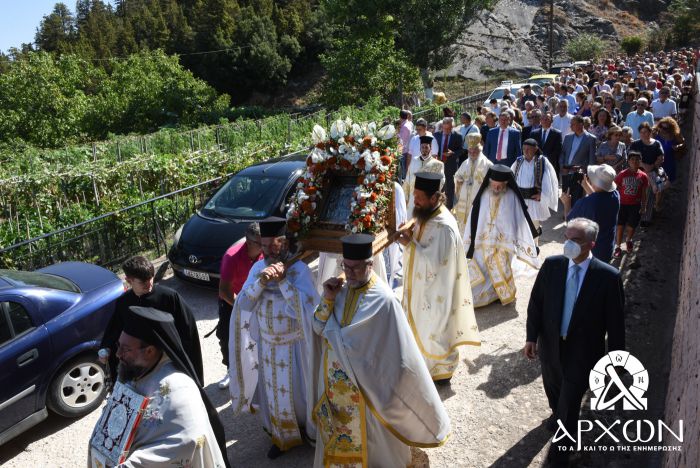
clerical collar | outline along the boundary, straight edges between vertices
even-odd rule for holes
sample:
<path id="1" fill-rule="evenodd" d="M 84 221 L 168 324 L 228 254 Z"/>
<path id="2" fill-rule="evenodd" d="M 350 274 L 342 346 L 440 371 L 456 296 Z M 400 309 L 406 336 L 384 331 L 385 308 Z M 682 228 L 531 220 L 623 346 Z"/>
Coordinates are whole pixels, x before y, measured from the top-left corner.
<path id="1" fill-rule="evenodd" d="M 420 157 L 421 160 L 425 162 L 426 161 L 432 157 L 433 156 L 429 154 L 429 155 L 425 157 L 421 154 Z"/>

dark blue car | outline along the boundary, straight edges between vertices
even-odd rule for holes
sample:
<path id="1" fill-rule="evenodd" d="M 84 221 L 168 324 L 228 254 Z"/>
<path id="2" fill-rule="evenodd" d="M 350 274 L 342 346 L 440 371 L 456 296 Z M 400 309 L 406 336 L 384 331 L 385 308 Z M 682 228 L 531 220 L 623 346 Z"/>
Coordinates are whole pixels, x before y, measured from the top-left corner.
<path id="1" fill-rule="evenodd" d="M 167 255 L 176 276 L 191 282 L 212 286 L 218 286 L 221 259 L 228 248 L 243 237 L 249 223 L 271 216 L 284 216 L 287 210 L 287 202 L 295 189 L 297 181 L 305 169 L 306 154 L 297 154 L 273 159 L 247 167 L 229 179 L 175 234 L 173 245 Z"/>
<path id="2" fill-rule="evenodd" d="M 64 417 L 79 417 L 92 411 L 100 405 L 105 395 L 105 371 L 97 359 L 97 350 L 103 332 L 114 311 L 114 302 L 124 291 L 123 282 L 113 273 L 98 266 L 75 262 L 65 262 L 32 272 L 8 270 L 0 270 L 0 445 L 48 417 L 47 408 Z"/>

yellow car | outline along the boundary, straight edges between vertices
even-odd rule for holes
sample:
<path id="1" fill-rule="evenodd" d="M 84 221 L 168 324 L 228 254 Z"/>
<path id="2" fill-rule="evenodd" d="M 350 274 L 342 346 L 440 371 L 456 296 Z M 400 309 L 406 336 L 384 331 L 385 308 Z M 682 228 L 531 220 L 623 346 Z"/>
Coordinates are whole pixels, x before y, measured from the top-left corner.
<path id="1" fill-rule="evenodd" d="M 556 74 L 536 74 L 527 79 L 527 83 L 536 84 L 543 86 L 546 84 L 551 83 L 555 81 L 560 77 Z"/>

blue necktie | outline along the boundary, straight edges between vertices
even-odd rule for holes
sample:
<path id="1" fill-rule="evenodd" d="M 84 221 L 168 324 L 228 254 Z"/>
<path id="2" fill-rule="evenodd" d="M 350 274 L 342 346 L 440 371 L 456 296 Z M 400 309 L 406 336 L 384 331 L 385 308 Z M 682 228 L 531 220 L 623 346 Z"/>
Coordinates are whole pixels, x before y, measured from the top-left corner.
<path id="1" fill-rule="evenodd" d="M 560 332 L 560 336 L 566 337 L 572 315 L 578 292 L 579 276 L 580 266 L 575 264 L 571 267 L 573 270 L 571 275 L 566 284 L 563 313 Z"/>

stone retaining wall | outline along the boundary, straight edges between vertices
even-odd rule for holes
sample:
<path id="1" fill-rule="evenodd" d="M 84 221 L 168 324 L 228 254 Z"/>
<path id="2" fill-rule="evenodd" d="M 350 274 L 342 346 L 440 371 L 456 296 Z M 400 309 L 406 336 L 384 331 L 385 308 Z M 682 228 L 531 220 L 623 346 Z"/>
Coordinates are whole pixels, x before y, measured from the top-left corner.
<path id="1" fill-rule="evenodd" d="M 686 142 L 690 145 L 686 157 L 690 159 L 687 212 L 682 259 L 679 274 L 679 301 L 673 341 L 672 360 L 665 410 L 665 421 L 671 427 L 678 427 L 677 421 L 683 420 L 685 437 L 682 452 L 667 452 L 664 458 L 664 466 L 670 468 L 682 467 L 693 468 L 700 467 L 700 264 L 700 92 L 695 95 L 694 109 L 689 109 L 687 119 L 692 119 L 692 132 L 686 133 Z M 673 440 L 666 440 L 669 445 L 673 444 Z"/>

